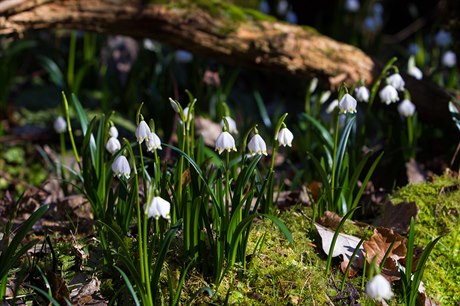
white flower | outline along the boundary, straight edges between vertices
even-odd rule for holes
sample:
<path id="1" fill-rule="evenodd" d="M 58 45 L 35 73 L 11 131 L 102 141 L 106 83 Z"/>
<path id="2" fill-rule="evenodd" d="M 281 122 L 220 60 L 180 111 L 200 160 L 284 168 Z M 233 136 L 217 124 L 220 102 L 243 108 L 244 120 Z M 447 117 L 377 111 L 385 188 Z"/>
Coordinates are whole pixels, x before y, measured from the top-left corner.
<path id="1" fill-rule="evenodd" d="M 412 66 L 408 68 L 408 74 L 412 76 L 418 80 L 421 80 L 423 78 L 423 74 L 421 70 L 417 67 L 416 66 Z"/>
<path id="2" fill-rule="evenodd" d="M 381 275 L 380 274 L 375 276 L 367 283 L 366 287 L 366 291 L 367 295 L 374 299 L 378 299 L 381 300 L 382 298 L 388 300 L 392 298 L 393 294 L 391 288 L 391 284 Z"/>
<path id="3" fill-rule="evenodd" d="M 357 103 L 356 99 L 351 96 L 350 94 L 346 93 L 339 102 L 339 106 L 341 114 L 342 113 L 348 113 L 346 112 L 352 113 L 356 113 L 357 111 L 356 109 Z"/>
<path id="4" fill-rule="evenodd" d="M 221 120 L 220 124 L 223 129 L 224 125 L 224 119 L 227 121 L 229 132 L 232 133 L 237 134 L 238 132 L 237 128 L 236 127 L 236 122 L 232 118 L 228 116 L 224 116 L 224 117 L 225 118 Z"/>
<path id="5" fill-rule="evenodd" d="M 145 140 L 147 140 L 151 132 L 151 131 L 148 125 L 145 121 L 141 121 L 136 129 L 135 133 L 138 143 L 142 143 Z"/>
<path id="6" fill-rule="evenodd" d="M 346 0 L 345 7 L 345 9 L 349 12 L 357 12 L 359 9 L 360 8 L 360 4 L 358 0 Z"/>
<path id="7" fill-rule="evenodd" d="M 170 219 L 170 211 L 171 207 L 170 203 L 162 198 L 157 196 L 158 197 L 154 197 L 150 203 L 146 212 L 147 213 L 149 218 L 154 217 L 157 221 L 161 215 L 164 219 Z"/>
<path id="8" fill-rule="evenodd" d="M 288 1 L 284 0 L 282 0 L 278 2 L 277 10 L 277 14 L 280 15 L 284 15 L 286 14 L 289 7 L 289 5 Z"/>
<path id="9" fill-rule="evenodd" d="M 147 137 L 146 143 L 147 151 L 152 152 L 155 150 L 162 150 L 161 143 L 161 141 L 157 134 L 152 132 L 151 134 L 150 132 L 148 139 Z"/>
<path id="10" fill-rule="evenodd" d="M 388 105 L 399 100 L 399 98 L 397 90 L 391 85 L 386 85 L 379 93 L 380 98 L 382 101 L 382 102 L 387 104 Z"/>
<path id="11" fill-rule="evenodd" d="M 65 120 L 62 116 L 60 116 L 56 118 L 53 125 L 56 132 L 60 134 L 65 132 L 67 128 L 67 124 Z"/>
<path id="12" fill-rule="evenodd" d="M 442 64 L 446 67 L 451 68 L 455 66 L 456 64 L 456 54 L 452 51 L 449 50 L 444 53 L 442 57 Z"/>
<path id="13" fill-rule="evenodd" d="M 275 140 L 277 140 L 281 146 L 287 146 L 291 147 L 292 145 L 292 141 L 294 137 L 292 132 L 288 129 L 286 128 L 282 128 L 277 135 L 276 134 Z"/>
<path id="14" fill-rule="evenodd" d="M 405 98 L 398 106 L 398 111 L 400 115 L 407 117 L 409 117 L 413 115 L 415 111 L 415 106 L 410 100 L 406 99 Z"/>
<path id="15" fill-rule="evenodd" d="M 111 137 L 118 138 L 119 133 L 118 132 L 117 128 L 115 126 L 111 126 L 109 130 L 109 134 Z"/>
<path id="16" fill-rule="evenodd" d="M 339 103 L 337 99 L 334 100 L 330 103 L 326 109 L 326 113 L 330 114 L 331 113 L 337 108 Z"/>
<path id="17" fill-rule="evenodd" d="M 128 161 L 125 156 L 121 155 L 120 155 L 113 161 L 112 168 L 113 173 L 114 171 L 114 176 L 120 177 L 123 176 L 127 178 L 128 179 L 130 175 L 131 170 Z"/>
<path id="18" fill-rule="evenodd" d="M 452 43 L 452 37 L 451 33 L 448 32 L 441 29 L 442 30 L 439 30 L 435 36 L 435 42 L 438 47 L 445 47 Z"/>
<path id="19" fill-rule="evenodd" d="M 267 151 L 266 144 L 262 137 L 258 134 L 255 134 L 251 139 L 248 144 L 248 148 L 251 155 L 253 156 L 257 154 L 262 155 L 267 155 Z"/>
<path id="20" fill-rule="evenodd" d="M 313 78 L 310 83 L 309 88 L 310 93 L 312 93 L 316 90 L 318 83 L 318 78 Z"/>
<path id="21" fill-rule="evenodd" d="M 356 96 L 358 101 L 363 102 L 368 102 L 370 94 L 368 89 L 364 86 L 361 86 L 355 89 L 355 94 Z"/>
<path id="22" fill-rule="evenodd" d="M 226 149 L 229 153 L 231 150 L 236 151 L 237 151 L 236 147 L 235 146 L 235 141 L 232 135 L 228 132 L 224 131 L 218 137 L 216 141 L 216 146 L 215 150 L 220 154 Z"/>
<path id="23" fill-rule="evenodd" d="M 320 99 L 320 104 L 324 104 L 330 97 L 331 95 L 331 91 L 327 90 L 328 91 L 325 91 L 321 94 Z"/>
<path id="24" fill-rule="evenodd" d="M 121 149 L 121 145 L 119 141 L 116 137 L 110 137 L 107 142 L 106 145 L 106 149 L 109 153 L 113 155 Z"/>
<path id="25" fill-rule="evenodd" d="M 395 73 L 395 74 L 390 75 L 387 79 L 388 84 L 392 85 L 393 87 L 399 91 L 404 91 L 405 82 L 399 73 Z"/>
<path id="26" fill-rule="evenodd" d="M 187 107 L 183 109 L 183 114 L 186 122 L 188 120 L 189 108 L 190 107 Z"/>

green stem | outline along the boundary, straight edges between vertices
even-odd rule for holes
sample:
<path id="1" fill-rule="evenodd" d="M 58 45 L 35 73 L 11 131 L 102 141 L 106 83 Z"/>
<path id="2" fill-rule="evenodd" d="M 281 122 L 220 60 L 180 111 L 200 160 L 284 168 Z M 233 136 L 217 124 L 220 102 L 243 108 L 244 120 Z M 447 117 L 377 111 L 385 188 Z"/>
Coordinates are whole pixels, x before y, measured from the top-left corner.
<path id="1" fill-rule="evenodd" d="M 61 176 L 62 180 L 65 180 L 66 175 L 65 174 L 65 166 L 64 168 L 65 160 L 66 149 L 65 142 L 65 135 L 64 133 L 60 133 L 60 141 L 61 159 Z"/>
<path id="2" fill-rule="evenodd" d="M 329 204 L 333 206 L 335 210 L 336 206 L 335 201 L 336 203 L 335 194 L 335 190 L 337 161 L 337 150 L 338 144 L 339 124 L 340 114 L 337 115 L 335 130 L 334 139 L 333 161 L 332 169 L 331 184 L 331 197 L 332 203 Z M 331 208 L 326 208 L 329 209 Z"/>
<path id="3" fill-rule="evenodd" d="M 229 182 L 230 162 L 230 152 L 226 150 L 226 155 L 225 174 L 225 195 L 224 193 L 225 200 L 224 198 L 225 208 L 226 218 L 224 228 L 226 228 L 228 223 L 230 219 L 230 199 Z"/>
<path id="4" fill-rule="evenodd" d="M 75 141 L 73 135 L 72 128 L 70 122 L 70 116 L 68 102 L 64 92 L 62 90 L 61 94 L 63 99 L 65 111 L 66 119 L 67 123 L 67 127 L 70 139 L 75 158 L 77 163 L 80 163 L 80 160 L 79 155 L 77 151 Z"/>

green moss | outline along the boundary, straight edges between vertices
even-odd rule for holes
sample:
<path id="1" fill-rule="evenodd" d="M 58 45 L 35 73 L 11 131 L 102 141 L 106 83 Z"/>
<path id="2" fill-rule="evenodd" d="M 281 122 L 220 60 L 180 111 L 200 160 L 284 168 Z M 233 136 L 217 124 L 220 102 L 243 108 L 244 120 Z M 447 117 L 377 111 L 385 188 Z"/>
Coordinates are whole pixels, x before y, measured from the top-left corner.
<path id="1" fill-rule="evenodd" d="M 423 278 L 428 295 L 434 298 L 443 305 L 453 305 L 460 302 L 457 293 L 460 292 L 460 228 L 459 224 L 460 202 L 460 180 L 452 177 L 447 174 L 441 177 L 436 177 L 433 182 L 420 184 L 412 184 L 400 189 L 393 195 L 392 200 L 395 204 L 404 201 L 414 201 L 420 210 L 416 224 L 416 243 L 421 246 L 425 246 L 436 237 L 443 236 L 435 247 L 428 260 Z"/>

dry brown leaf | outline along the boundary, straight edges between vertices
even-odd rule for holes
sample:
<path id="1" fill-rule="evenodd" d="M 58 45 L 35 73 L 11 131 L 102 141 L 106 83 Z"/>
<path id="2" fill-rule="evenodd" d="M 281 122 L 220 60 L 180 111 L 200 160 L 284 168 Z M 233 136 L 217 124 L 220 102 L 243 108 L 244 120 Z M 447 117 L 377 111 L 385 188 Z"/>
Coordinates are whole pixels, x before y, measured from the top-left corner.
<path id="1" fill-rule="evenodd" d="M 326 211 L 324 214 L 318 221 L 320 224 L 328 228 L 330 228 L 334 230 L 337 229 L 338 226 L 342 218 L 337 214 L 333 212 L 329 211 Z"/>
<path id="2" fill-rule="evenodd" d="M 405 258 L 407 251 L 405 238 L 396 233 L 390 229 L 380 227 L 375 229 L 374 228 L 374 233 L 371 238 L 363 243 L 367 258 L 368 263 L 371 263 L 375 257 L 376 264 L 380 265 L 386 253 L 394 240 L 395 242 L 383 267 L 382 271 L 382 275 L 386 277 L 388 280 L 392 281 L 400 279 L 400 275 L 397 263 L 401 258 Z"/>
<path id="3" fill-rule="evenodd" d="M 203 138 L 206 145 L 213 147 L 215 146 L 215 142 L 218 137 L 222 131 L 220 124 L 214 122 L 206 118 L 200 117 L 201 116 L 196 116 L 194 120 L 195 127 L 196 131 L 196 135 L 201 135 Z"/>
<path id="4" fill-rule="evenodd" d="M 384 206 L 384 212 L 382 218 L 380 219 L 379 226 L 391 229 L 398 233 L 402 235 L 406 235 L 408 233 L 410 225 L 410 221 L 413 216 L 415 221 L 419 210 L 415 202 L 404 202 L 394 205 L 390 202 L 386 202 Z"/>
<path id="5" fill-rule="evenodd" d="M 406 172 L 407 178 L 409 183 L 419 183 L 424 182 L 426 181 L 424 172 L 423 171 L 420 167 L 420 165 L 413 159 L 412 159 L 405 163 L 406 168 Z"/>

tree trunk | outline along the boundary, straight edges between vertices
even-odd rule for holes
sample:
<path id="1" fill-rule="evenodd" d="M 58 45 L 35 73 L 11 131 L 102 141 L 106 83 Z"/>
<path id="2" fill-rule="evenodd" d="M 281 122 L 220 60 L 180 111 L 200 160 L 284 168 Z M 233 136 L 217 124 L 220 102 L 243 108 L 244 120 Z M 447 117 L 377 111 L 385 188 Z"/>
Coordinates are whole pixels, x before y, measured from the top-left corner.
<path id="1" fill-rule="evenodd" d="M 177 1 L 172 4 L 143 4 L 137 1 L 99 0 L 5 0 L 0 3 L 0 34 L 21 34 L 28 30 L 37 29 L 63 28 L 126 35 L 139 38 L 148 37 L 178 48 L 213 57 L 224 62 L 284 73 L 303 78 L 317 77 L 334 89 L 345 81 L 349 86 L 363 79 L 369 86 L 380 73 L 382 65 L 357 48 L 334 40 L 318 33 L 313 29 L 279 22 L 257 12 L 239 8 L 226 3 L 213 3 L 206 7 L 193 1 Z M 450 98 L 447 93 L 431 82 L 417 80 L 407 75 L 403 75 L 421 118 L 445 126 L 452 125 L 447 107 Z"/>

